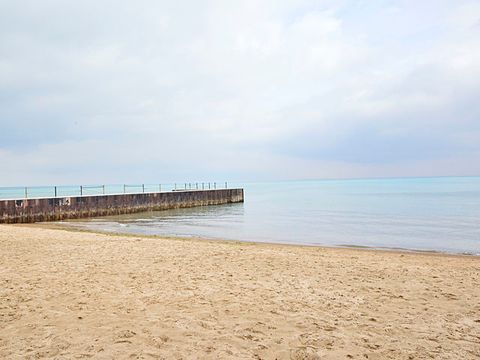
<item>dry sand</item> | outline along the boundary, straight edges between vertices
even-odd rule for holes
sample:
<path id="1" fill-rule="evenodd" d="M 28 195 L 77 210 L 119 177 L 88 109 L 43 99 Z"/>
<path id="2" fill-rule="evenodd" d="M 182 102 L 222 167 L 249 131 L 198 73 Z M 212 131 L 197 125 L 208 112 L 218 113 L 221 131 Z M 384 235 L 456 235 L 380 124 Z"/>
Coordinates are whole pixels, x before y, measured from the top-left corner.
<path id="1" fill-rule="evenodd" d="M 480 359 L 480 257 L 289 246 L 227 242 L 113 236 L 42 228 L 0 225 L 0 358 L 11 359 L 49 358 L 148 359 L 387 359 Z"/>

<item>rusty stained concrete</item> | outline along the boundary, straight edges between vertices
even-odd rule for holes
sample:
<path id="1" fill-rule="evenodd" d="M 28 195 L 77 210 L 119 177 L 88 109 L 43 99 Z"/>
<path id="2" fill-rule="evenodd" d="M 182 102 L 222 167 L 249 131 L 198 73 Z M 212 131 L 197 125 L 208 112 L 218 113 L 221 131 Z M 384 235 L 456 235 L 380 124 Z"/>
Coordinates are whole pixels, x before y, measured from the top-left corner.
<path id="1" fill-rule="evenodd" d="M 243 189 L 218 189 L 216 190 L 200 190 L 151 193 L 107 195 L 83 196 L 15 200 L 0 200 L 0 223 L 30 223 L 46 221 L 57 221 L 61 220 L 125 214 L 156 210 L 164 210 L 169 209 L 243 202 L 244 198 Z"/>

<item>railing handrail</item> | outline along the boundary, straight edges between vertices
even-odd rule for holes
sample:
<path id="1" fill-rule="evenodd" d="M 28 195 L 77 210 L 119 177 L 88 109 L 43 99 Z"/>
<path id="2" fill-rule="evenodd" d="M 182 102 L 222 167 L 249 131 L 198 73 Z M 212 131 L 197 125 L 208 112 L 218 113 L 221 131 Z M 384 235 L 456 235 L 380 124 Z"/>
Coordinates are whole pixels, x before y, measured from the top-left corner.
<path id="1" fill-rule="evenodd" d="M 173 182 L 175 183 L 139 184 L 95 184 L 83 185 L 41 186 L 5 187 L 0 187 L 0 200 L 13 200 L 58 197 L 87 196 L 100 195 L 109 195 L 125 193 L 148 193 L 184 190 L 203 190 L 228 189 L 228 182 L 220 183 L 222 182 Z M 128 189 L 141 189 L 141 191 L 132 191 Z"/>

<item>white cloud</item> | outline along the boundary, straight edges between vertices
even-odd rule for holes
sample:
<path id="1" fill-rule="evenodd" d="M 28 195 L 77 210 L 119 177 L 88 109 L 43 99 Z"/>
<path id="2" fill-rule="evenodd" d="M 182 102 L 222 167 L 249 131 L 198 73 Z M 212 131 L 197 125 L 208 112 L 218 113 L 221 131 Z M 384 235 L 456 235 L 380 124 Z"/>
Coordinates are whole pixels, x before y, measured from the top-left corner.
<path id="1" fill-rule="evenodd" d="M 158 177 L 234 176 L 240 179 L 318 177 L 416 175 L 425 173 L 420 164 L 432 164 L 430 174 L 445 174 L 456 157 L 474 159 L 480 151 L 480 146 L 465 135 L 479 132 L 480 110 L 476 97 L 480 88 L 480 10 L 476 2 L 411 3 L 395 2 L 385 5 L 368 2 L 264 1 L 163 3 L 154 1 L 129 2 L 125 1 L 67 3 L 52 0 L 39 3 L 35 1 L 3 1 L 0 7 L 0 165 L 8 175 L 3 181 L 10 184 L 23 183 L 27 176 L 30 182 L 75 181 L 80 175 L 85 179 L 119 181 L 157 181 Z M 458 160 L 455 168 L 459 175 L 472 173 L 472 167 Z M 371 144 L 374 153 L 385 152 L 384 158 L 365 150 L 365 144 Z M 159 166 L 168 171 L 151 170 Z"/>

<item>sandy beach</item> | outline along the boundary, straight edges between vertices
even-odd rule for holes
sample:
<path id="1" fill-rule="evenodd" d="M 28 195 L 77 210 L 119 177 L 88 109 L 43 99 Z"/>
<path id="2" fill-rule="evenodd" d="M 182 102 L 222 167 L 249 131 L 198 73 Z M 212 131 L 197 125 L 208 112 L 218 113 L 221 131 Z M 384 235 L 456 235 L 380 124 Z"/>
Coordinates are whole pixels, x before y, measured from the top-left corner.
<path id="1" fill-rule="evenodd" d="M 3 226 L 0 233 L 0 359 L 67 359 L 84 358 L 107 359 L 449 359 L 480 359 L 480 258 L 467 256 L 309 247 L 184 239 L 168 239 L 105 235 L 28 226 Z"/>

